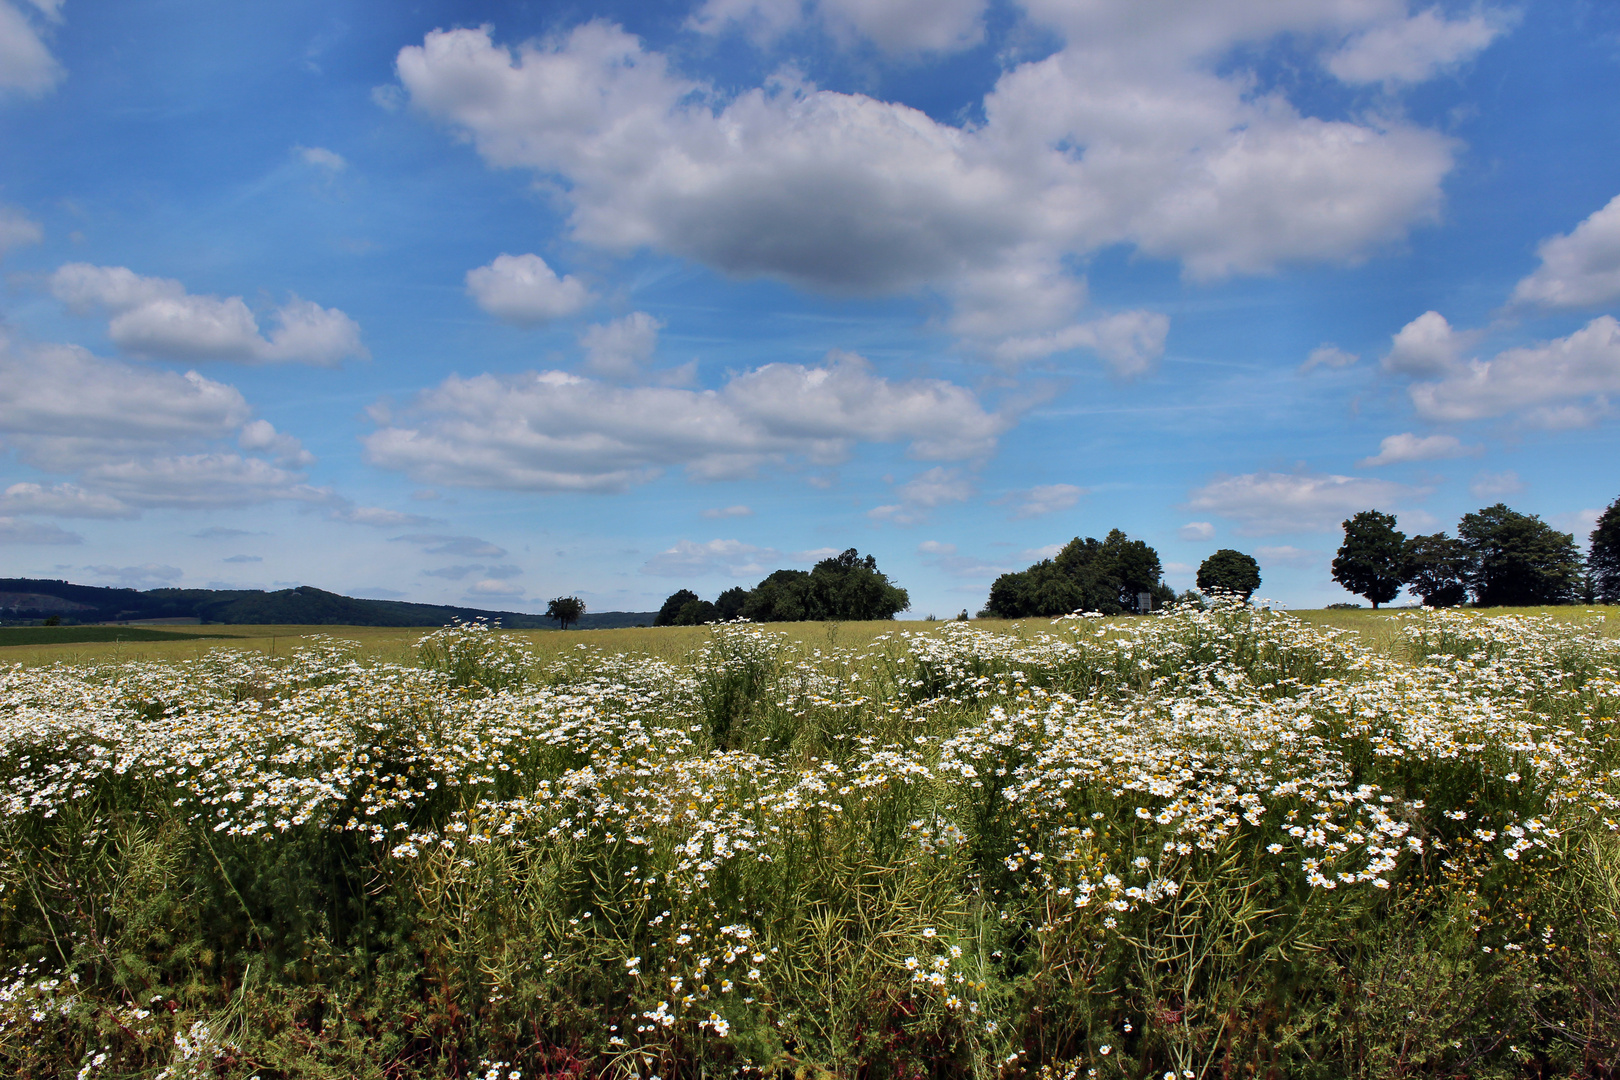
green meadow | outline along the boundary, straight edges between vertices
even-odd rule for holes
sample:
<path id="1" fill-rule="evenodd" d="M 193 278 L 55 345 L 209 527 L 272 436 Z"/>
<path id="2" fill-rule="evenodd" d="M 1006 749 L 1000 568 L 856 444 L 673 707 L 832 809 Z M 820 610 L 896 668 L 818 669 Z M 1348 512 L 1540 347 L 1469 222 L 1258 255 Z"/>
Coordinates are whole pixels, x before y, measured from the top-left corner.
<path id="1" fill-rule="evenodd" d="M 1228 604 L 1138 618 L 756 625 L 565 632 L 231 626 L 240 639 L 23 644 L 0 650 L 0 1069 L 28 1077 L 796 1077 L 1604 1077 L 1620 1066 L 1620 651 L 1613 610 L 1281 613 Z"/>

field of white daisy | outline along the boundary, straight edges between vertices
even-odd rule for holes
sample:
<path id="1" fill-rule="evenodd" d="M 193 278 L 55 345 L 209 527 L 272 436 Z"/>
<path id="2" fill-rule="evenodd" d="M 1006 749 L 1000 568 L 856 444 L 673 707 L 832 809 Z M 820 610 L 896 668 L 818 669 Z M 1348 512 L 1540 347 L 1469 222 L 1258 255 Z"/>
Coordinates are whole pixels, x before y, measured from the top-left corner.
<path id="1" fill-rule="evenodd" d="M 1064 619 L 1016 634 L 946 622 L 841 646 L 835 629 L 807 645 L 767 626 L 714 626 L 689 656 L 674 660 L 578 645 L 540 658 L 520 636 L 467 625 L 426 634 L 408 662 L 367 658 L 340 639 L 307 639 L 290 656 L 218 649 L 195 658 L 0 667 L 0 1071 L 26 1077 L 474 1077 L 1160 1077 L 1611 1076 L 1620 1065 L 1620 647 L 1596 613 L 1573 619 L 1431 611 L 1396 616 L 1380 648 L 1281 613 L 1231 604 L 1128 620 Z"/>

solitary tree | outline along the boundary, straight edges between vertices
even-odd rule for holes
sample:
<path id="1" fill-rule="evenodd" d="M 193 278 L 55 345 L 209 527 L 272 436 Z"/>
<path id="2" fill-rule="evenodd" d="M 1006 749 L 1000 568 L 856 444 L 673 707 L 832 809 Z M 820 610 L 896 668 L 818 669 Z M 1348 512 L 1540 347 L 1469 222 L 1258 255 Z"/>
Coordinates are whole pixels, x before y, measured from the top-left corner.
<path id="1" fill-rule="evenodd" d="M 1590 549 L 1587 561 L 1588 578 L 1595 600 L 1609 604 L 1620 603 L 1620 499 L 1616 499 L 1600 516 L 1590 538 Z"/>
<path id="2" fill-rule="evenodd" d="M 566 630 L 570 623 L 577 623 L 586 611 L 586 604 L 577 597 L 558 597 L 550 601 L 546 613 L 546 617 L 558 621 L 562 630 Z"/>
<path id="3" fill-rule="evenodd" d="M 1520 514 L 1500 503 L 1463 517 L 1458 529 L 1461 540 L 1468 547 L 1471 559 L 1469 582 L 1475 601 L 1480 607 L 1505 606 L 1526 606 L 1572 602 L 1582 564 L 1571 534 L 1558 532 L 1535 515 Z"/>
<path id="4" fill-rule="evenodd" d="M 1443 533 L 1413 536 L 1405 542 L 1403 550 L 1403 576 L 1410 591 L 1421 597 L 1426 607 L 1452 607 L 1466 602 L 1471 561 L 1469 549 L 1464 543 Z"/>
<path id="5" fill-rule="evenodd" d="M 1198 588 L 1206 593 L 1216 591 L 1234 594 L 1246 602 L 1260 585 L 1261 579 L 1258 563 L 1250 556 L 1232 549 L 1220 549 L 1202 562 L 1199 568 L 1196 580 Z"/>
<path id="6" fill-rule="evenodd" d="M 1374 608 L 1395 598 L 1405 581 L 1404 564 L 1405 535 L 1397 530 L 1395 516 L 1368 509 L 1343 522 L 1345 538 L 1331 565 L 1333 578 L 1349 591 L 1367 597 Z"/>

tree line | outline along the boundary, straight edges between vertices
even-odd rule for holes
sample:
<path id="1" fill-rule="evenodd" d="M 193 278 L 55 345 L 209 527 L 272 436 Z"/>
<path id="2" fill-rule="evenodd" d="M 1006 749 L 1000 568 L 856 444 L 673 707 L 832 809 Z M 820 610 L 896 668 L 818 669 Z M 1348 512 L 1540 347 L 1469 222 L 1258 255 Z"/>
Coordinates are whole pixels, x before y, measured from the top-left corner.
<path id="1" fill-rule="evenodd" d="M 1112 615 L 1153 610 L 1179 598 L 1162 579 L 1162 563 L 1158 552 L 1144 541 L 1132 540 L 1116 527 L 1102 540 L 1075 537 L 1052 558 L 1042 559 L 1026 569 L 1001 575 L 992 585 L 987 605 L 979 615 L 1000 618 L 1047 617 L 1083 611 Z M 1196 576 L 1199 590 L 1228 593 L 1247 600 L 1261 583 L 1259 566 L 1250 555 L 1224 548 L 1203 561 Z M 1202 603 L 1202 597 L 1190 590 L 1179 599 Z"/>
<path id="2" fill-rule="evenodd" d="M 1375 510 L 1362 511 L 1343 522 L 1344 540 L 1332 564 L 1332 578 L 1351 592 L 1367 598 L 1374 608 L 1395 598 L 1404 587 L 1431 607 L 1450 607 L 1470 602 L 1481 607 L 1620 602 L 1620 502 L 1619 498 L 1604 511 L 1591 534 L 1588 554 L 1583 558 L 1571 533 L 1558 531 L 1533 514 L 1521 514 L 1501 502 L 1461 517 L 1454 537 L 1445 532 L 1408 536 L 1398 529 L 1397 516 Z"/>
<path id="3" fill-rule="evenodd" d="M 875 558 L 851 548 L 816 563 L 812 570 L 781 569 L 773 572 L 748 591 L 738 586 L 725 590 L 711 603 L 687 588 L 676 591 L 667 598 L 654 620 L 654 626 L 699 625 L 742 618 L 758 622 L 885 620 L 910 607 L 908 591 L 893 584 L 877 567 Z"/>

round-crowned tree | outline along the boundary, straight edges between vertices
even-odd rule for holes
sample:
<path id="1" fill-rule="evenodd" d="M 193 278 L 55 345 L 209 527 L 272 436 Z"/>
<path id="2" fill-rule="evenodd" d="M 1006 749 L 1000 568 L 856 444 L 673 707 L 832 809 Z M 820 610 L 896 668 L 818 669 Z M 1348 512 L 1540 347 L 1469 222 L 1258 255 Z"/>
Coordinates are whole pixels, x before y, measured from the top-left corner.
<path id="1" fill-rule="evenodd" d="M 1403 551 L 1403 576 L 1410 591 L 1421 597 L 1426 607 L 1450 607 L 1460 605 L 1467 600 L 1467 583 L 1470 572 L 1470 551 L 1465 543 L 1441 533 L 1412 536 L 1405 543 Z"/>
<path id="2" fill-rule="evenodd" d="M 550 601 L 546 613 L 546 617 L 558 621 L 561 629 L 566 630 L 570 623 L 577 623 L 585 613 L 586 607 L 585 603 L 577 597 L 557 597 Z"/>
<path id="3" fill-rule="evenodd" d="M 1374 609 L 1398 595 L 1405 581 L 1405 535 L 1397 530 L 1395 516 L 1368 509 L 1343 522 L 1345 538 L 1332 563 L 1332 577 L 1349 591 L 1363 596 L 1370 600 Z"/>
<path id="4" fill-rule="evenodd" d="M 1205 593 L 1222 592 L 1236 595 L 1246 603 L 1261 583 L 1259 564 L 1250 555 L 1231 549 L 1221 549 L 1204 560 L 1197 573 L 1197 587 Z"/>
<path id="5" fill-rule="evenodd" d="M 1535 515 L 1521 514 L 1500 503 L 1463 517 L 1458 527 L 1459 537 L 1470 551 L 1470 585 L 1476 602 L 1480 607 L 1545 605 L 1573 603 L 1582 563 L 1572 535 L 1557 531 Z"/>

